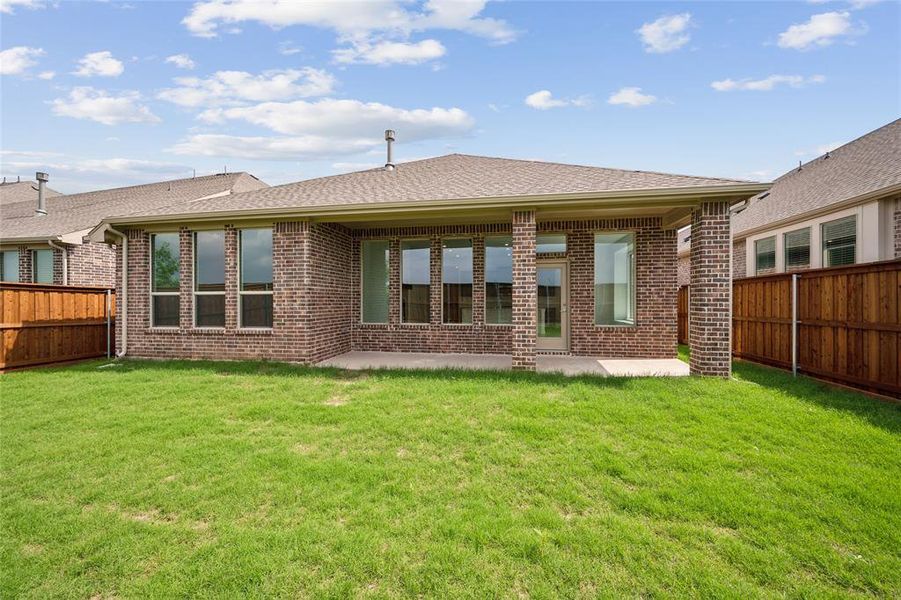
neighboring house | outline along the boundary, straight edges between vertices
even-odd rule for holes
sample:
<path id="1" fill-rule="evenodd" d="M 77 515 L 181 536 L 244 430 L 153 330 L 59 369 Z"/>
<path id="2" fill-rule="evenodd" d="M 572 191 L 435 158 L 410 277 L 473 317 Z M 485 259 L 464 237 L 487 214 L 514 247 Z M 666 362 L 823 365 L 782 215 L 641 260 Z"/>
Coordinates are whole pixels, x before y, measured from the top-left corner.
<path id="1" fill-rule="evenodd" d="M 736 278 L 779 272 L 871 262 L 901 257 L 901 118 L 806 163 L 775 180 L 770 190 L 752 198 L 746 207 L 733 215 L 733 273 Z M 690 230 L 680 231 L 680 284 L 688 283 L 688 260 Z"/>
<path id="2" fill-rule="evenodd" d="M 8 205 L 21 202 L 31 202 L 33 207 L 36 204 L 38 195 L 38 183 L 35 181 L 22 181 L 8 182 L 4 179 L 0 185 L 0 209 L 5 209 Z M 57 197 L 63 194 L 45 186 L 44 193 L 46 199 Z"/>
<path id="3" fill-rule="evenodd" d="M 251 174 L 239 173 L 200 177 L 66 195 L 45 196 L 47 215 L 36 213 L 38 203 L 36 190 L 22 194 L 18 201 L 3 202 L 0 213 L 0 280 L 56 284 L 112 286 L 115 282 L 115 249 L 107 244 L 83 241 L 83 237 L 105 217 L 161 208 L 203 199 L 214 201 L 230 194 L 267 187 Z"/>
<path id="4" fill-rule="evenodd" d="M 313 363 L 353 350 L 512 354 L 513 368 L 534 370 L 537 352 L 618 358 L 671 358 L 676 356 L 676 229 L 692 221 L 699 241 L 693 254 L 698 278 L 692 309 L 705 313 L 693 319 L 691 372 L 723 376 L 730 372 L 729 276 L 729 208 L 769 187 L 749 182 L 455 154 L 343 175 L 326 177 L 220 198 L 141 211 L 129 216 L 105 219 L 90 239 L 117 244 L 120 271 L 116 338 L 120 355 L 222 359 L 267 359 Z"/>

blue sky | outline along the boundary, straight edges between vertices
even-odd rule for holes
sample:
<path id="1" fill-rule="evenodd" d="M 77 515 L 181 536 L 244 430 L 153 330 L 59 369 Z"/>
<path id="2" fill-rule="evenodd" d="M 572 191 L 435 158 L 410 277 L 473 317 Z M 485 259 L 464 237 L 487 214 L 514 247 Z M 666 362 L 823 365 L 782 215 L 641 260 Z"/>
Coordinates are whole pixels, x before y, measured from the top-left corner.
<path id="1" fill-rule="evenodd" d="M 457 152 L 704 175 L 770 180 L 797 164 L 893 120 L 901 113 L 899 3 L 886 1 L 633 3 L 593 2 L 350 2 L 308 3 L 237 0 L 189 2 L 92 2 L 0 0 L 0 55 L 2 175 L 29 177 L 39 168 L 51 172 L 51 187 L 68 192 L 216 172 L 246 170 L 273 184 L 370 167 L 384 163 L 383 129 L 397 129 L 396 157 L 401 161 Z"/>

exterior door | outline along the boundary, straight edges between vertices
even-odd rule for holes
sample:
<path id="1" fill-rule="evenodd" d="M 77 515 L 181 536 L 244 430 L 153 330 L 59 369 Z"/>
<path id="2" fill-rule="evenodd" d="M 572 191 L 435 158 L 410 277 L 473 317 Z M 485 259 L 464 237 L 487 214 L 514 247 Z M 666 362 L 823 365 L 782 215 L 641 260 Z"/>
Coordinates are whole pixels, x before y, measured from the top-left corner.
<path id="1" fill-rule="evenodd" d="M 537 268 L 538 303 L 537 328 L 537 350 L 568 350 L 569 335 L 568 302 L 568 271 L 566 262 L 556 262 L 552 263 L 538 263 Z"/>

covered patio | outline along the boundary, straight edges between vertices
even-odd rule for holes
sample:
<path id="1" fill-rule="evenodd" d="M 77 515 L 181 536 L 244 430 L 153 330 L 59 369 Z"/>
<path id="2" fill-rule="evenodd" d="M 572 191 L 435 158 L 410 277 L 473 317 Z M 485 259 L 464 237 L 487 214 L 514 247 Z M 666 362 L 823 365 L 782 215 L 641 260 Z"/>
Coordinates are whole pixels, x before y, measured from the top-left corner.
<path id="1" fill-rule="evenodd" d="M 351 370 L 384 369 L 401 369 L 424 370 L 450 369 L 503 371 L 513 369 L 512 355 L 496 354 L 431 353 L 407 352 L 352 351 L 319 362 L 318 366 L 339 368 Z M 568 376 L 591 375 L 606 377 L 689 376 L 689 365 L 678 359 L 609 359 L 581 356 L 539 354 L 536 358 L 536 372 L 556 373 Z"/>

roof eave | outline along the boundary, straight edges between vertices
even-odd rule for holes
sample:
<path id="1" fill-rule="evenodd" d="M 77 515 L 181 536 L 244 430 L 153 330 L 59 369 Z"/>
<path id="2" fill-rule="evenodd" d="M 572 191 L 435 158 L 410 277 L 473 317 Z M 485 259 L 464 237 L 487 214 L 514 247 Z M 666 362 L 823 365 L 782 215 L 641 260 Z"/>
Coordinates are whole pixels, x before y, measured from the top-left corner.
<path id="1" fill-rule="evenodd" d="M 282 207 L 220 211 L 188 212 L 173 214 L 141 216 L 137 215 L 107 218 L 92 230 L 91 237 L 104 225 L 124 225 L 151 224 L 190 221 L 205 221 L 235 218 L 308 218 L 368 214 L 387 214 L 409 212 L 438 211 L 456 209 L 539 208 L 575 206 L 593 203 L 610 204 L 615 203 L 640 205 L 647 202 L 675 201 L 682 202 L 689 200 L 699 203 L 723 198 L 733 204 L 767 190 L 771 184 L 761 183 L 742 183 L 732 185 L 694 186 L 679 188 L 660 188 L 598 192 L 504 196 L 478 198 L 339 205 Z"/>

